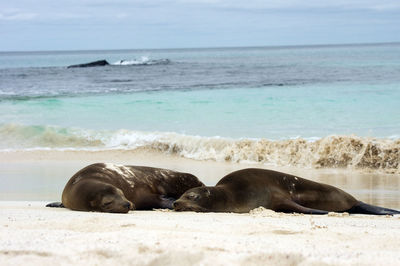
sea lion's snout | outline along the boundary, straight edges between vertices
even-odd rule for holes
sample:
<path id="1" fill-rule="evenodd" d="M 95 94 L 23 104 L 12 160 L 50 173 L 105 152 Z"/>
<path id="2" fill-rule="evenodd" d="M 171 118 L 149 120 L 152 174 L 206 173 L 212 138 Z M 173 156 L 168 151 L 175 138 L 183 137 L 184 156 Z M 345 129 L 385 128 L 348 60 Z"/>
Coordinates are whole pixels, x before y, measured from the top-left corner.
<path id="1" fill-rule="evenodd" d="M 185 211 L 187 208 L 186 204 L 181 200 L 178 200 L 173 203 L 173 207 L 175 211 Z"/>
<path id="2" fill-rule="evenodd" d="M 134 210 L 134 204 L 129 201 L 128 201 L 123 205 L 124 207 L 125 208 L 129 210 Z"/>
<path id="3" fill-rule="evenodd" d="M 109 212 L 129 213 L 128 212 L 135 209 L 135 205 L 131 202 L 128 200 L 124 200 L 123 202 L 119 204 L 120 208 L 116 203 L 115 206 L 114 205 L 113 210 Z"/>
<path id="4" fill-rule="evenodd" d="M 180 204 L 180 202 L 176 201 L 172 204 L 174 209 L 177 210 L 175 209 L 179 208 Z"/>
<path id="5" fill-rule="evenodd" d="M 204 208 L 193 202 L 188 201 L 184 200 L 178 200 L 173 203 L 173 207 L 175 211 L 187 211 L 202 212 L 206 211 L 205 208 Z"/>

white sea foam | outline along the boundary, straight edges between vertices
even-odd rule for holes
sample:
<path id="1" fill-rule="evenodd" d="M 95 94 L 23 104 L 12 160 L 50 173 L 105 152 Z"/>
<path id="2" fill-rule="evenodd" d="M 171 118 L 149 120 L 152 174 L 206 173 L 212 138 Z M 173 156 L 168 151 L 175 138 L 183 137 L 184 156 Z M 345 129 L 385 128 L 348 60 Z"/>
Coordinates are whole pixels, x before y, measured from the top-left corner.
<path id="1" fill-rule="evenodd" d="M 125 130 L 111 131 L 98 131 L 69 128 L 62 128 L 46 126 L 24 126 L 12 124 L 0 125 L 0 146 L 3 150 L 18 149 L 64 149 L 87 150 L 132 149 L 142 148 L 198 160 L 210 160 L 236 162 L 259 163 L 270 165 L 298 166 L 311 168 L 332 167 L 351 167 L 389 170 L 395 172 L 400 172 L 400 139 L 393 139 L 387 138 L 381 139 L 353 136 L 338 136 L 334 135 L 317 139 L 313 138 L 309 140 L 300 138 L 281 140 L 255 139 L 233 139 L 218 137 L 209 137 L 191 136 L 174 133 L 162 132 L 145 132 Z"/>
<path id="2" fill-rule="evenodd" d="M 168 59 L 150 59 L 150 58 L 146 56 L 142 56 L 140 59 L 126 60 L 119 60 L 111 64 L 114 65 L 119 65 L 123 66 L 132 65 L 151 65 L 162 64 L 166 64 L 170 63 L 170 60 Z"/>

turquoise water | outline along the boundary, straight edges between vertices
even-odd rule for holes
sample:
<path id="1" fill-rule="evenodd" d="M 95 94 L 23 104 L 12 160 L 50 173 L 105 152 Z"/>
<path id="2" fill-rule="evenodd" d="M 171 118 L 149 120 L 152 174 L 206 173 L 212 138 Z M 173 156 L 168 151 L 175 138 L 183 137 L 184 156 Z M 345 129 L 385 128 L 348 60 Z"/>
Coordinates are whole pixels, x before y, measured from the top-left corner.
<path id="1" fill-rule="evenodd" d="M 10 123 L 25 125 L 50 125 L 68 128 L 74 127 L 97 130 L 111 130 L 124 129 L 150 132 L 154 131 L 173 132 L 190 135 L 211 136 L 218 136 L 234 138 L 255 138 L 284 139 L 297 137 L 312 138 L 324 137 L 332 134 L 398 138 L 400 131 L 400 90 L 396 84 L 385 85 L 384 91 L 381 85 L 317 85 L 258 88 L 243 88 L 204 90 L 141 92 L 130 94 L 119 94 L 73 97 L 43 98 L 4 102 L 0 103 L 1 123 L 5 124 Z"/>
<path id="2" fill-rule="evenodd" d="M 190 158 L 241 161 L 252 161 L 279 164 L 303 165 L 308 167 L 339 166 L 359 166 L 400 170 L 400 44 L 322 46 L 234 48 L 147 50 L 44 52 L 28 52 L 0 53 L 0 150 L 29 149 L 135 149 L 139 147 L 177 154 Z M 67 65 L 85 63 L 105 58 L 111 65 L 89 68 L 67 68 Z"/>

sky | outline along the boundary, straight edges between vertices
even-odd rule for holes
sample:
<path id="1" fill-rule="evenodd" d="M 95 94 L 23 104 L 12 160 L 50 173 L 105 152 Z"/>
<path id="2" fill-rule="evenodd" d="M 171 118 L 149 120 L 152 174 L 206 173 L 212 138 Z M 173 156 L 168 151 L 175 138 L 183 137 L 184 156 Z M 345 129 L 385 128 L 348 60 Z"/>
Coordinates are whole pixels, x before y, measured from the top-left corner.
<path id="1" fill-rule="evenodd" d="M 177 48 L 301 45 L 400 42 L 400 0 L 235 0 L 69 0 L 0 0 L 0 51 L 76 50 Z"/>

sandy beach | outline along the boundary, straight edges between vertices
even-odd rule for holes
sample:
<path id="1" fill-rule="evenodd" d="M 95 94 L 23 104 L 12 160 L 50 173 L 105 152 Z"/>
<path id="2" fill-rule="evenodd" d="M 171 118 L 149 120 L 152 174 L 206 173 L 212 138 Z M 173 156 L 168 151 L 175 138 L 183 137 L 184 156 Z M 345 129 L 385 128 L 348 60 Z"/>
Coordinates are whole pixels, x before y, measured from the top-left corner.
<path id="1" fill-rule="evenodd" d="M 45 202 L 4 202 L 0 203 L 0 257 L 1 265 L 18 265 L 22 264 L 35 265 L 114 265 L 118 264 L 129 265 L 400 265 L 400 247 L 397 242 L 400 237 L 400 217 L 383 217 L 359 215 L 334 214 L 321 216 L 276 213 L 265 209 L 257 209 L 248 214 L 216 213 L 181 213 L 170 211 L 133 211 L 126 214 L 114 214 L 87 212 L 76 212 L 65 209 L 52 209 L 44 207 Z"/>
<path id="2" fill-rule="evenodd" d="M 214 184 L 224 175 L 239 168 L 251 167 L 274 168 L 263 165 L 223 163 L 212 161 L 199 161 L 142 151 L 53 151 L 38 150 L 6 152 L 0 153 L 2 183 L 9 186 L 9 191 L 15 191 L 28 184 L 29 189 L 35 188 L 32 183 L 44 186 L 43 191 L 36 191 L 47 201 L 15 201 L 19 199 L 32 199 L 24 193 L 2 193 L 0 204 L 0 265 L 67 265 L 113 265 L 118 264 L 141 265 L 400 265 L 400 259 L 400 216 L 384 217 L 361 215 L 333 214 L 320 216 L 276 213 L 265 209 L 257 209 L 247 214 L 177 212 L 164 210 L 146 211 L 132 211 L 127 214 L 115 214 L 71 211 L 67 209 L 44 208 L 48 200 L 58 201 L 63 187 L 72 174 L 89 163 L 102 161 L 138 165 L 147 165 L 191 172 L 210 185 Z M 355 171 L 343 169 L 301 169 L 280 167 L 275 169 L 305 176 L 314 180 L 323 180 L 351 190 L 352 186 L 367 185 L 371 181 L 375 187 L 398 187 L 399 181 L 397 175 Z M 397 198 L 387 202 L 384 197 L 360 193 L 358 196 L 371 203 L 394 207 L 398 206 Z M 7 178 L 16 180 L 7 182 Z"/>

